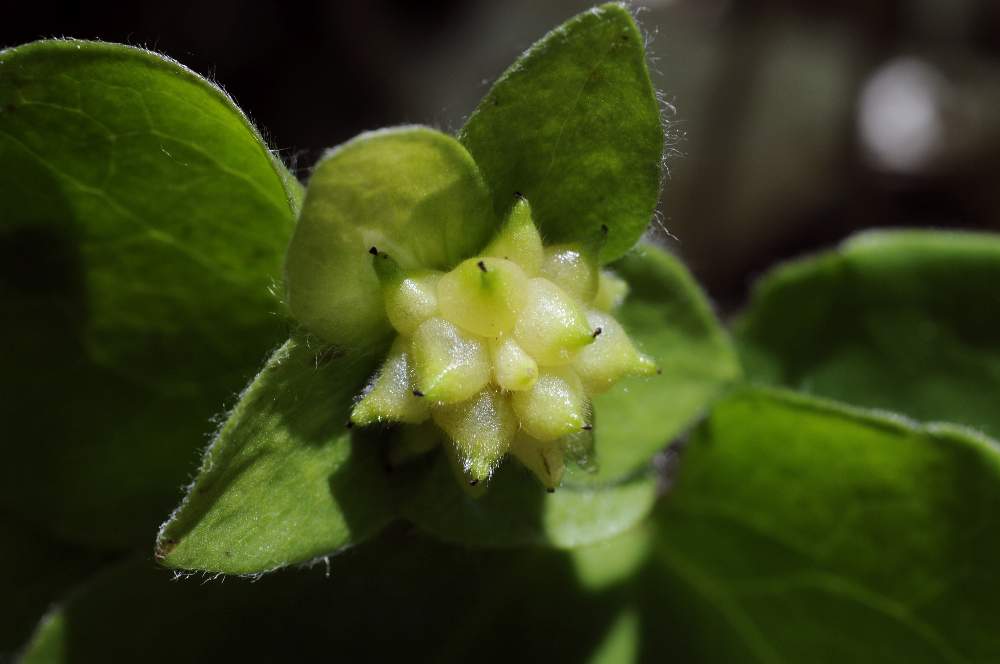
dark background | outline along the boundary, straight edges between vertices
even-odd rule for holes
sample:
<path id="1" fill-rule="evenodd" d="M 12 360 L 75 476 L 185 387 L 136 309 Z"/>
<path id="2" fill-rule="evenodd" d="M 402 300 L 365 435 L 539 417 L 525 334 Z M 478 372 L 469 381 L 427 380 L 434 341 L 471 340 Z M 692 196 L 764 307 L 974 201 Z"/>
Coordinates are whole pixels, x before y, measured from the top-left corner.
<path id="1" fill-rule="evenodd" d="M 649 37 L 655 84 L 665 93 L 670 145 L 670 175 L 661 204 L 659 231 L 699 276 L 726 312 L 742 302 L 755 275 L 775 261 L 829 245 L 860 228 L 894 226 L 1000 228 L 1000 4 L 994 0 L 933 0 L 821 3 L 810 0 L 660 0 L 646 3 L 638 18 Z M 455 131 L 494 78 L 525 48 L 556 24 L 591 5 L 577 0 L 474 0 L 426 4 L 396 0 L 348 0 L 304 4 L 230 1 L 119 4 L 21 2 L 4 8 L 0 46 L 11 46 L 43 37 L 72 36 L 143 45 L 165 53 L 221 84 L 264 131 L 270 142 L 303 178 L 321 151 L 369 128 L 419 122 Z"/>

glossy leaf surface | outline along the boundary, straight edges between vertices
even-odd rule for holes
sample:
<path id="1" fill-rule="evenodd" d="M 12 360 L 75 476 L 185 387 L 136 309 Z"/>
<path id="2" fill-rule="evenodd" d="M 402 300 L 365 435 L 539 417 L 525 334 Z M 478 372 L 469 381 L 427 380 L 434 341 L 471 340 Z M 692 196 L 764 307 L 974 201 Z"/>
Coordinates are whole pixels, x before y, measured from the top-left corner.
<path id="1" fill-rule="evenodd" d="M 391 332 L 370 250 L 373 246 L 390 255 L 403 269 L 449 269 L 487 244 L 498 223 L 490 208 L 488 194 L 478 168 L 464 148 L 453 137 L 425 127 L 400 127 L 365 133 L 328 152 L 316 166 L 310 178 L 300 220 L 289 247 L 286 264 L 287 294 L 293 317 L 328 342 L 348 348 L 366 347 L 384 340 Z"/>

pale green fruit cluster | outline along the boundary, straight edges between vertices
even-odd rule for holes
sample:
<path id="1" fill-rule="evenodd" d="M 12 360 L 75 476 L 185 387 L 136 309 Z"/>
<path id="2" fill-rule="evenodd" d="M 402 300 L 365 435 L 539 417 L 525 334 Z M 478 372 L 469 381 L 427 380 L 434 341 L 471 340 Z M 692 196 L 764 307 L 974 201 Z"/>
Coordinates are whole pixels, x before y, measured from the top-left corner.
<path id="1" fill-rule="evenodd" d="M 425 270 L 403 271 L 388 254 L 371 249 L 389 320 L 398 335 L 384 363 L 354 406 L 350 423 L 362 426 L 379 421 L 418 424 L 431 420 L 446 434 L 453 459 L 470 485 L 488 479 L 506 453 L 512 453 L 552 491 L 560 482 L 568 453 L 591 429 L 590 398 L 605 391 L 624 376 L 656 374 L 655 361 L 639 352 L 611 313 L 627 294 L 627 284 L 611 272 L 599 269 L 597 256 L 606 228 L 589 243 L 543 246 L 525 199 L 517 201 L 502 231 L 479 257 L 469 258 L 447 273 Z M 424 438 L 409 436 L 414 445 L 427 447 Z"/>

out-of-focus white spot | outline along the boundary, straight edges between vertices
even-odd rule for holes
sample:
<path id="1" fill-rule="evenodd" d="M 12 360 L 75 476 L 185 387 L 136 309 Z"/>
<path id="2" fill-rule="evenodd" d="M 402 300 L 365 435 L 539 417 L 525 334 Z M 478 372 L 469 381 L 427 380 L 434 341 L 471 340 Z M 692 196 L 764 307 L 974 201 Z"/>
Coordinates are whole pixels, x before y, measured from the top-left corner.
<path id="1" fill-rule="evenodd" d="M 941 74 L 929 64 L 913 57 L 893 59 L 876 70 L 863 87 L 858 108 L 858 127 L 861 143 L 877 165 L 887 170 L 910 173 L 922 170 L 941 149 L 944 137 L 943 106 L 945 98 L 946 82 Z"/>

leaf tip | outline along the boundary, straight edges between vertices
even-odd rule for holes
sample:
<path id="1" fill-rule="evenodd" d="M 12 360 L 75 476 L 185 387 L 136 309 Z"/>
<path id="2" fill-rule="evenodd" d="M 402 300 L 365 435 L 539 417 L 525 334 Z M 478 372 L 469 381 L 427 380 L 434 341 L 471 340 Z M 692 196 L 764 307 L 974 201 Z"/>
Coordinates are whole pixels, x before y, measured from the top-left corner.
<path id="1" fill-rule="evenodd" d="M 161 538 L 157 540 L 155 547 L 154 554 L 156 561 L 162 564 L 166 564 L 166 560 L 169 556 L 176 548 L 179 543 L 178 540 L 171 538 Z"/>

